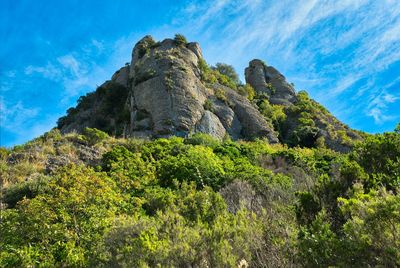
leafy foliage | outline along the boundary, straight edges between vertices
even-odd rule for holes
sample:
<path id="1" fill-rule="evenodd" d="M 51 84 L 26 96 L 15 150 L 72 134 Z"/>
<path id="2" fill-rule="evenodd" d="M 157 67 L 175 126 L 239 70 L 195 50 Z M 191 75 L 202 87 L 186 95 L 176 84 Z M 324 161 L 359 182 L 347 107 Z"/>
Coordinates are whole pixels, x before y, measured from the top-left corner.
<path id="1" fill-rule="evenodd" d="M 204 82 L 208 84 L 213 84 L 218 83 L 232 89 L 237 90 L 240 83 L 238 76 L 232 66 L 220 63 L 219 62 L 219 67 L 210 67 L 203 59 L 199 59 L 199 66 L 201 73 L 201 77 Z"/>
<path id="2" fill-rule="evenodd" d="M 335 145 L 337 151 L 346 151 L 354 145 L 356 140 L 359 140 L 362 134 L 351 130 L 340 122 L 321 105 L 313 100 L 309 98 L 308 94 L 304 91 L 300 91 L 297 95 L 297 101 L 292 105 L 285 109 L 286 119 L 280 122 L 279 130 L 281 134 L 282 141 L 292 146 L 319 147 L 324 147 L 327 143 L 331 144 L 331 149 Z"/>
<path id="3" fill-rule="evenodd" d="M 182 46 L 186 45 L 188 42 L 185 36 L 181 34 L 175 34 L 174 40 L 177 45 Z"/>
<path id="4" fill-rule="evenodd" d="M 57 126 L 60 130 L 65 126 L 69 125 L 73 123 L 86 126 L 92 128 L 96 128 L 112 135 L 121 135 L 125 124 L 129 118 L 129 113 L 125 104 L 126 100 L 128 97 L 128 89 L 120 84 L 109 81 L 97 88 L 96 92 L 89 93 L 85 96 L 82 96 L 78 99 L 76 108 L 71 108 L 67 110 L 67 115 L 58 119 Z"/>
<path id="5" fill-rule="evenodd" d="M 343 154 L 324 148 L 303 148 L 269 144 L 261 139 L 252 142 L 224 140 L 218 141 L 204 134 L 196 134 L 186 139 L 175 137 L 150 141 L 130 139 L 115 139 L 96 129 L 86 129 L 83 135 L 72 134 L 62 135 L 56 129 L 24 145 L 1 151 L 0 165 L 5 184 L 1 193 L 0 244 L 0 267 L 7 267 L 71 267 L 178 267 L 183 266 L 234 267 L 246 263 L 252 267 L 325 266 L 352 267 L 365 267 L 369 266 L 394 267 L 399 266 L 400 206 L 398 178 L 400 134 L 396 132 L 374 135 L 357 145 L 351 153 Z M 268 110 L 269 102 L 262 102 L 266 113 L 277 114 Z M 63 160 L 62 164 L 53 167 L 55 159 Z"/>
<path id="6" fill-rule="evenodd" d="M 301 194 L 307 199 L 301 198 L 298 209 L 299 223 L 302 225 L 298 244 L 300 261 L 306 266 L 330 266 L 334 265 L 358 267 L 369 266 L 394 267 L 398 266 L 400 262 L 400 256 L 398 238 L 400 227 L 400 221 L 399 214 L 400 202 L 398 194 L 399 189 L 397 172 L 399 163 L 398 145 L 400 145 L 399 134 L 395 132 L 391 132 L 368 137 L 365 141 L 357 145 L 355 150 L 349 155 L 341 157 L 333 166 L 340 165 L 332 170 L 329 177 L 326 173 L 310 192 Z M 312 206 L 307 202 L 301 200 L 311 200 Z"/>
<path id="7" fill-rule="evenodd" d="M 217 63 L 212 69 L 217 71 L 222 75 L 227 76 L 230 80 L 236 84 L 240 84 L 240 80 L 238 75 L 235 70 L 233 66 L 227 64 L 221 63 Z"/>

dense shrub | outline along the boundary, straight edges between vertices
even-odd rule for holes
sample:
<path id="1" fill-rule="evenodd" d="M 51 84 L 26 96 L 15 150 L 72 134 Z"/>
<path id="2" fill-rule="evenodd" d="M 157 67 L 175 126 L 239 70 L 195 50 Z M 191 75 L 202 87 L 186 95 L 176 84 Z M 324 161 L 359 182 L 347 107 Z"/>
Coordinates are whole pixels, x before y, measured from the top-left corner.
<path id="1" fill-rule="evenodd" d="M 216 188 L 218 188 L 223 182 L 224 175 L 223 162 L 220 158 L 213 153 L 212 149 L 200 146 L 195 146 L 190 148 L 185 152 L 175 156 L 169 156 L 159 162 L 158 177 L 161 184 L 167 186 L 172 185 L 173 180 L 176 179 L 181 182 L 185 180 L 190 181 L 194 181 L 198 187 L 210 186 Z"/>
<path id="2" fill-rule="evenodd" d="M 87 266 L 105 257 L 101 254 L 102 234 L 111 224 L 116 212 L 120 209 L 121 199 L 115 189 L 115 185 L 103 173 L 96 173 L 92 170 L 82 167 L 69 166 L 59 172 L 57 176 L 51 179 L 48 184 L 49 190 L 36 196 L 32 199 L 26 199 L 19 203 L 15 209 L 9 209 L 2 212 L 2 219 L 0 223 L 0 246 L 2 250 L 0 254 L 0 265 L 8 267 L 23 267 L 34 266 L 38 264 L 51 267 L 64 265 L 69 266 Z"/>
<path id="3" fill-rule="evenodd" d="M 74 134 L 62 135 L 56 129 L 24 145 L 2 151 L 0 161 L 1 180 L 5 183 L 0 198 L 0 267 L 7 267 L 166 267 L 208 266 L 213 267 L 236 267 L 240 264 L 252 267 L 369 267 L 399 267 L 400 203 L 398 194 L 399 132 L 374 135 L 361 142 L 350 154 L 343 154 L 324 148 L 302 148 L 268 144 L 265 140 L 247 141 L 217 140 L 205 134 L 196 134 L 186 139 L 175 137 L 152 140 L 115 139 L 96 129 L 87 129 L 83 135 Z M 303 113 L 301 122 L 312 127 L 313 122 Z M 101 157 L 98 161 L 93 164 L 94 157 Z"/>
<path id="4" fill-rule="evenodd" d="M 2 201 L 7 204 L 9 208 L 14 208 L 18 202 L 23 200 L 25 198 L 30 199 L 40 194 L 43 194 L 49 191 L 48 182 L 49 182 L 49 178 L 43 175 L 39 175 L 39 176 L 30 180 L 15 184 L 14 184 L 7 188 L 3 189 L 3 196 Z"/>
<path id="5" fill-rule="evenodd" d="M 89 144 L 90 145 L 94 145 L 105 140 L 109 137 L 108 134 L 100 130 L 93 128 L 85 128 L 83 132 L 83 140 Z"/>
<path id="6" fill-rule="evenodd" d="M 380 185 L 387 187 L 390 190 L 396 191 L 400 186 L 400 133 L 394 132 L 388 132 L 390 133 L 379 134 L 367 137 L 365 141 L 358 144 L 353 152 L 352 156 L 369 174 L 368 188 Z"/>
<path id="7" fill-rule="evenodd" d="M 235 70 L 233 66 L 227 64 L 221 63 L 217 63 L 212 69 L 217 71 L 222 75 L 223 75 L 227 77 L 233 82 L 238 85 L 239 83 L 240 85 L 240 80 L 238 75 Z"/>
<path id="8" fill-rule="evenodd" d="M 204 82 L 209 84 L 213 84 L 218 83 L 225 86 L 230 88 L 236 90 L 238 86 L 240 81 L 235 80 L 235 79 L 234 75 L 226 70 L 224 69 L 231 69 L 228 67 L 222 67 L 224 72 L 228 73 L 231 76 L 221 73 L 217 67 L 210 67 L 203 59 L 199 59 L 199 66 L 201 73 L 201 77 Z M 220 64 L 222 66 L 228 66 L 230 65 Z M 234 71 L 233 69 L 233 73 L 235 73 Z"/>
<path id="9" fill-rule="evenodd" d="M 175 34 L 174 40 L 177 45 L 182 46 L 186 45 L 188 42 L 185 36 L 181 34 Z"/>

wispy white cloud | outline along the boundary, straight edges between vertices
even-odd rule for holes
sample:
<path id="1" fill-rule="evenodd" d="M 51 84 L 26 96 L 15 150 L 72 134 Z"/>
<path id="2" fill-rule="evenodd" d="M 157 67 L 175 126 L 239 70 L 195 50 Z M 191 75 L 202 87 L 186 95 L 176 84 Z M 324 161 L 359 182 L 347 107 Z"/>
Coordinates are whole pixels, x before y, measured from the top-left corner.
<path id="1" fill-rule="evenodd" d="M 75 57 L 71 54 L 68 54 L 57 58 L 57 60 L 67 71 L 71 72 L 71 74 L 75 76 L 79 76 L 82 72 L 81 65 Z"/>
<path id="2" fill-rule="evenodd" d="M 15 144 L 20 144 L 36 137 L 51 129 L 59 116 L 60 115 L 51 115 L 38 119 L 37 118 L 42 109 L 38 107 L 29 107 L 20 101 L 14 104 L 5 101 L 3 97 L 0 97 L 0 125 L 2 132 L 6 131 L 15 135 L 14 140 L 6 140 L 0 139 L 0 146 L 9 146 Z"/>
<path id="3" fill-rule="evenodd" d="M 80 50 L 55 56 L 43 65 L 29 65 L 20 70 L 16 70 L 0 73 L 0 94 L 8 96 L 6 100 L 4 97 L 0 98 L 0 118 L 2 138 L 5 132 L 13 133 L 14 140 L 10 140 L 8 144 L 18 144 L 39 135 L 55 126 L 56 119 L 69 107 L 75 103 L 74 99 L 88 92 L 93 90 L 111 76 L 110 71 L 97 64 L 96 60 L 105 49 L 103 43 L 99 41 L 93 40 Z M 55 103 L 43 109 L 29 106 L 37 104 L 39 108 L 42 94 L 50 94 L 54 96 L 47 99 L 56 99 Z M 22 101 L 19 91 L 25 91 L 27 96 L 31 96 L 36 99 L 26 99 Z M 53 112 L 57 107 L 61 107 L 62 112 Z M 42 114 L 48 111 L 49 108 L 51 114 Z M 103 62 L 103 66 L 108 64 Z"/>
<path id="4" fill-rule="evenodd" d="M 92 39 L 91 44 L 97 49 L 99 53 L 103 52 L 103 51 L 105 47 L 103 42 L 101 41 L 95 40 L 97 39 Z"/>
<path id="5" fill-rule="evenodd" d="M 0 97 L 0 117 L 1 127 L 11 132 L 17 133 L 22 130 L 24 125 L 23 123 L 28 120 L 34 118 L 35 118 L 41 109 L 37 108 L 31 108 L 25 107 L 25 105 L 20 101 L 15 104 L 11 105 L 5 101 L 3 97 Z"/>
<path id="6" fill-rule="evenodd" d="M 91 44 L 82 49 L 82 51 L 73 51 L 70 53 L 56 57 L 55 60 L 49 62 L 44 66 L 31 66 L 26 67 L 24 73 L 29 76 L 32 75 L 40 75 L 44 78 L 55 82 L 64 88 L 63 97 L 60 101 L 62 103 L 67 103 L 72 98 L 80 95 L 89 90 L 94 90 L 97 85 L 103 82 L 107 77 L 107 73 L 104 68 L 96 63 L 91 57 L 103 49 L 102 43 L 92 40 Z M 93 50 L 94 47 L 96 51 Z"/>
<path id="7" fill-rule="evenodd" d="M 372 116 L 375 122 L 375 123 L 380 125 L 389 120 L 391 120 L 395 117 L 392 116 L 383 114 L 382 110 L 378 108 L 373 108 L 368 112 L 368 116 Z"/>
<path id="8" fill-rule="evenodd" d="M 400 97 L 384 92 L 371 99 L 367 109 L 367 115 L 373 117 L 374 120 L 376 124 L 381 124 L 387 121 L 392 120 L 397 118 L 396 116 L 392 115 L 388 115 L 385 113 L 389 104 L 395 103 L 396 101 L 400 99 Z"/>
<path id="9" fill-rule="evenodd" d="M 45 78 L 49 79 L 54 80 L 60 79 L 62 77 L 62 73 L 61 70 L 51 63 L 47 63 L 47 65 L 45 66 L 34 66 L 30 65 L 25 68 L 25 71 L 24 71 L 26 75 L 40 74 L 41 75 Z"/>

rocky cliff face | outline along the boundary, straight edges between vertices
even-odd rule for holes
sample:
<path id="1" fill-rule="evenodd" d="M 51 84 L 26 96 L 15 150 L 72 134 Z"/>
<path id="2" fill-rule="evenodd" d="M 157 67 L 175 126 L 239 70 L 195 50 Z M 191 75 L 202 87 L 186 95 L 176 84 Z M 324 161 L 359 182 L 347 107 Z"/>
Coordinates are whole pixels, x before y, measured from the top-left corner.
<path id="1" fill-rule="evenodd" d="M 206 65 L 199 44 L 186 42 L 184 38 L 167 39 L 156 43 L 151 36 L 146 36 L 133 47 L 131 62 L 119 70 L 93 93 L 79 99 L 77 107 L 69 109 L 67 116 L 59 119 L 58 126 L 62 132 L 82 132 L 85 127 L 97 128 L 117 136 L 148 138 L 175 136 L 186 137 L 196 133 L 205 133 L 221 139 L 228 135 L 235 139 L 244 139 L 265 138 L 271 143 L 283 142 L 293 145 L 313 146 L 319 137 L 323 137 L 328 147 L 342 151 L 347 149 L 336 145 L 336 138 L 329 134 L 334 130 L 344 131 L 349 139 L 360 138 L 356 134 L 347 128 L 326 111 L 323 117 L 318 116 L 319 110 L 325 111 L 324 107 L 316 105 L 308 118 L 312 124 L 303 130 L 302 122 L 305 122 L 300 115 L 304 116 L 304 100 L 297 95 L 292 85 L 288 83 L 283 75 L 274 68 L 257 59 L 251 61 L 245 71 L 246 83 L 254 89 L 256 96 L 251 102 L 240 89 L 244 85 L 233 85 L 226 82 L 227 77 Z M 260 109 L 260 102 L 267 102 L 274 110 L 282 106 L 286 120 L 279 125 L 273 124 L 273 120 Z"/>
<path id="2" fill-rule="evenodd" d="M 193 43 L 189 44 L 177 44 L 175 40 L 167 39 L 158 44 L 154 44 L 151 37 L 146 37 L 137 44 L 133 50 L 130 73 L 129 78 L 131 82 L 131 92 L 129 101 L 131 116 L 131 121 L 129 131 L 129 135 L 136 136 L 146 135 L 167 136 L 173 135 L 182 136 L 186 136 L 195 131 L 197 126 L 206 120 L 201 120 L 205 113 L 203 105 L 208 96 L 207 90 L 200 80 L 200 72 L 197 64 L 198 60 L 201 55 L 197 44 Z"/>
<path id="3" fill-rule="evenodd" d="M 146 36 L 135 45 L 132 54 L 131 64 L 122 68 L 114 74 L 111 80 L 103 84 L 94 94 L 92 105 L 84 98 L 85 105 L 78 104 L 77 108 L 73 108 L 66 117 L 60 119 L 58 126 L 63 133 L 74 131 L 81 132 L 84 127 L 94 127 L 104 130 L 113 134 L 134 137 L 157 137 L 180 136 L 185 137 L 199 132 L 209 134 L 219 139 L 229 134 L 236 139 L 252 139 L 258 137 L 265 137 L 272 143 L 278 142 L 277 134 L 271 126 L 248 99 L 240 95 L 235 91 L 218 83 L 206 84 L 201 78 L 201 72 L 199 64 L 202 59 L 201 49 L 198 43 L 189 43 L 174 39 L 166 39 L 161 42 L 155 42 L 152 37 Z M 122 88 L 126 97 L 124 104 L 120 102 L 116 104 L 124 114 L 123 118 L 116 119 L 114 114 L 106 113 L 101 114 L 103 121 L 110 121 L 106 127 L 98 123 L 99 107 L 104 100 L 97 92 L 109 87 Z M 225 96 L 224 100 L 215 96 L 217 91 Z"/>

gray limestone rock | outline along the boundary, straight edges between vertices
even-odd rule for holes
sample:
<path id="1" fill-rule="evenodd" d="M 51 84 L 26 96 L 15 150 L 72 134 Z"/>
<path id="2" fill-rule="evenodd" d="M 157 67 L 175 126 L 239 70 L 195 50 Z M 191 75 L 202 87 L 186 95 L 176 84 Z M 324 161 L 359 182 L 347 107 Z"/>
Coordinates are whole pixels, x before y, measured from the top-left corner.
<path id="1" fill-rule="evenodd" d="M 114 82 L 126 87 L 128 87 L 129 79 L 129 65 L 126 66 L 121 68 L 113 75 L 111 80 Z"/>
<path id="2" fill-rule="evenodd" d="M 225 103 L 215 98 L 210 98 L 212 101 L 212 109 L 214 114 L 217 115 L 220 120 L 220 121 L 229 134 L 233 139 L 239 139 L 241 136 L 242 126 L 238 118 L 238 117 L 232 109 Z"/>
<path id="3" fill-rule="evenodd" d="M 262 60 L 255 59 L 249 62 L 249 66 L 245 70 L 245 76 L 246 82 L 250 84 L 254 88 L 257 93 L 263 93 L 268 95 L 270 103 L 275 104 L 285 105 L 289 105 L 296 101 L 296 94 L 292 85 L 289 84 L 284 76 L 272 66 L 267 66 Z"/>
<path id="4" fill-rule="evenodd" d="M 199 43 L 195 42 L 192 42 L 187 44 L 187 48 L 191 50 L 198 58 L 199 59 L 203 58 L 202 53 Z"/>
<path id="5" fill-rule="evenodd" d="M 272 125 L 266 121 L 264 117 L 260 113 L 257 108 L 252 105 L 247 99 L 228 87 L 217 85 L 216 88 L 224 91 L 226 96 L 229 107 L 234 111 L 235 115 L 240 123 L 241 127 L 241 136 L 247 139 L 251 139 L 259 137 L 267 137 L 270 143 L 278 143 L 279 141 L 275 132 Z"/>
<path id="6" fill-rule="evenodd" d="M 206 89 L 196 74 L 197 70 L 198 58 L 194 52 L 184 46 L 177 45 L 175 41 L 171 39 L 167 39 L 156 45 L 149 46 L 149 37 L 145 37 L 145 39 L 139 42 L 133 50 L 131 78 L 133 82 L 131 89 L 134 103 L 130 106 L 145 111 L 151 116 L 154 127 L 153 130 L 156 136 L 161 135 L 175 135 L 178 133 L 189 134 L 197 123 L 201 118 L 204 112 L 203 105 L 207 97 L 207 93 Z"/>
<path id="7" fill-rule="evenodd" d="M 226 131 L 224 127 L 219 119 L 216 115 L 209 111 L 205 111 L 203 116 L 196 126 L 195 128 L 195 132 L 199 132 L 208 134 L 218 139 L 222 140 L 224 137 L 226 133 Z"/>

